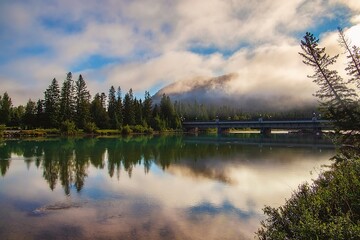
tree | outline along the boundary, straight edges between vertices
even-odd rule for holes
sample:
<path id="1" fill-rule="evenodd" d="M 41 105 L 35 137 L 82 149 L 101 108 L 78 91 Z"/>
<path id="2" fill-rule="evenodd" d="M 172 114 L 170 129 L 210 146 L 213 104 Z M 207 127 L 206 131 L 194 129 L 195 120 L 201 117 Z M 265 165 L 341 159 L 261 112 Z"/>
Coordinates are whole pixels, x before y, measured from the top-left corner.
<path id="1" fill-rule="evenodd" d="M 106 94 L 101 94 L 101 96 L 98 92 L 91 103 L 90 111 L 91 113 L 92 120 L 96 125 L 98 127 L 103 129 L 108 127 L 109 126 L 108 121 L 109 123 L 109 118 L 104 105 L 103 104 L 103 96 Z"/>
<path id="2" fill-rule="evenodd" d="M 353 130 L 354 124 L 358 119 L 353 110 L 356 104 L 355 100 L 357 96 L 354 90 L 348 87 L 342 78 L 341 78 L 336 70 L 330 70 L 330 66 L 336 62 L 338 55 L 331 57 L 325 53 L 325 48 L 320 48 L 318 45 L 319 40 L 312 34 L 307 32 L 304 38 L 301 42 L 301 47 L 303 52 L 298 53 L 304 58 L 303 62 L 308 65 L 314 68 L 314 74 L 310 78 L 319 86 L 319 90 L 316 92 L 315 96 L 319 98 L 322 104 L 323 109 L 328 116 L 335 121 L 335 126 L 340 130 Z"/>
<path id="3" fill-rule="evenodd" d="M 75 112 L 75 100 L 74 89 L 74 85 L 71 72 L 70 71 L 67 75 L 66 79 L 63 84 L 61 91 L 60 110 L 60 117 L 61 121 L 63 121 L 70 120 L 70 121 L 74 120 Z"/>
<path id="4" fill-rule="evenodd" d="M 40 99 L 37 101 L 36 108 L 36 122 L 35 127 L 43 127 L 45 124 L 44 106 L 44 101 Z"/>
<path id="5" fill-rule="evenodd" d="M 331 114 L 337 128 L 343 132 L 337 134 L 340 146 L 339 152 L 331 159 L 335 160 L 330 169 L 321 173 L 317 180 L 311 185 L 303 184 L 299 188 L 285 204 L 279 208 L 265 207 L 264 211 L 268 218 L 261 222 L 262 226 L 257 233 L 260 239 L 358 239 L 360 235 L 360 151 L 359 122 L 360 118 L 359 103 L 359 98 L 357 93 L 346 84 L 358 81 L 360 65 L 356 53 L 358 48 L 354 46 L 352 52 L 349 47 L 349 43 L 341 29 L 339 29 L 339 42 L 347 52 L 350 60 L 346 69 L 350 77 L 350 81 L 344 82 L 337 72 L 328 68 L 336 61 L 337 56 L 329 57 L 325 52 L 325 48 L 318 48 L 318 40 L 311 33 L 306 33 L 301 45 L 303 52 L 299 54 L 305 59 L 304 63 L 313 67 L 315 72 L 312 78 L 320 87 L 316 94 L 323 102 L 323 109 Z"/>
<path id="6" fill-rule="evenodd" d="M 60 107 L 60 91 L 58 83 L 56 79 L 54 78 L 49 86 L 44 93 L 44 102 L 45 122 L 45 126 L 47 127 L 54 128 L 59 127 Z"/>
<path id="7" fill-rule="evenodd" d="M 35 119 L 36 121 L 36 116 L 37 108 L 36 103 L 30 99 L 29 99 L 25 107 L 25 113 L 24 115 L 23 122 L 27 128 L 31 128 L 35 126 L 36 124 Z"/>
<path id="8" fill-rule="evenodd" d="M 107 111 L 109 116 L 110 122 L 110 127 L 114 129 L 117 128 L 118 122 L 116 110 L 116 105 L 117 103 L 115 93 L 116 95 L 116 92 L 114 86 L 111 86 L 110 91 L 109 89 L 108 102 L 108 109 Z"/>
<path id="9" fill-rule="evenodd" d="M 143 118 L 148 127 L 149 125 L 150 127 L 152 120 L 152 99 L 149 92 L 147 91 L 145 91 L 145 95 L 143 105 Z"/>
<path id="10" fill-rule="evenodd" d="M 76 118 L 75 116 L 76 125 L 78 128 L 83 129 L 90 119 L 90 97 L 91 97 L 89 92 L 87 89 L 85 81 L 80 73 L 78 80 L 76 82 L 76 97 L 75 95 L 76 103 Z"/>
<path id="11" fill-rule="evenodd" d="M 12 101 L 7 92 L 6 91 L 0 99 L 0 124 L 5 124 L 5 125 L 9 124 L 9 123 L 11 119 L 11 115 Z"/>
<path id="12" fill-rule="evenodd" d="M 180 120 L 176 113 L 174 109 L 174 107 L 170 99 L 170 97 L 163 94 L 163 95 L 160 102 L 160 116 L 165 122 L 167 128 L 170 128 L 175 129 L 179 127 L 181 123 L 180 124 Z"/>
<path id="13" fill-rule="evenodd" d="M 135 117 L 135 124 L 138 125 L 143 125 L 143 114 L 142 112 L 143 108 L 142 110 L 143 105 L 142 104 L 142 100 L 137 100 L 135 97 L 133 104 L 134 111 Z"/>
<path id="14" fill-rule="evenodd" d="M 23 119 L 25 113 L 25 109 L 24 106 L 20 105 L 16 107 L 13 107 L 11 110 L 11 118 L 9 124 L 11 126 L 16 126 L 18 127 L 22 125 Z"/>
<path id="15" fill-rule="evenodd" d="M 125 94 L 123 104 L 124 104 L 123 109 L 123 114 L 124 120 L 123 124 L 126 125 L 133 125 L 135 124 L 135 120 L 134 103 L 134 99 L 132 89 L 130 88 L 129 92 Z"/>
<path id="16" fill-rule="evenodd" d="M 356 46 L 351 47 L 351 43 L 349 39 L 345 36 L 345 34 L 341 28 L 338 28 L 339 36 L 339 41 L 340 45 L 344 48 L 347 54 L 348 64 L 348 65 L 345 69 L 350 77 L 350 78 L 348 82 L 351 83 L 355 83 L 360 90 L 360 48 Z"/>
<path id="17" fill-rule="evenodd" d="M 118 87 L 116 95 L 117 95 L 115 111 L 116 117 L 116 128 L 118 129 L 122 127 L 123 123 L 123 108 L 121 92 L 121 88 L 119 87 Z"/>

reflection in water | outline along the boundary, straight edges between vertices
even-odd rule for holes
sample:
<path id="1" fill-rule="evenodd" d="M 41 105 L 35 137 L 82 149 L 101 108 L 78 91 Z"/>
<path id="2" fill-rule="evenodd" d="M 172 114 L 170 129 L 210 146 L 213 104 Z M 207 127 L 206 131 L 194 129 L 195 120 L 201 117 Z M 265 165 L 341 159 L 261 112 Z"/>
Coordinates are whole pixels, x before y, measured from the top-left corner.
<path id="1" fill-rule="evenodd" d="M 270 139 L 254 135 L 243 137 L 229 135 L 225 137 L 207 136 L 169 136 L 155 137 L 145 136 L 129 138 L 85 138 L 30 140 L 16 140 L 6 141 L 0 144 L 0 202 L 7 210 L 0 211 L 0 219 L 8 217 L 8 221 L 0 220 L 0 235 L 1 239 L 21 237 L 26 231 L 28 238 L 91 238 L 152 239 L 243 239 L 252 238 L 262 216 L 261 208 L 266 204 L 281 204 L 301 182 L 309 179 L 309 171 L 327 162 L 333 152 L 332 146 L 325 141 L 317 139 L 302 139 L 274 136 Z M 21 224 L 26 225 L 36 222 L 31 228 L 15 228 Z M 44 182 L 51 191 L 46 190 L 43 186 Z M 67 223 L 66 219 L 72 219 L 74 223 Z M 62 192 L 57 188 L 58 184 L 62 186 Z"/>

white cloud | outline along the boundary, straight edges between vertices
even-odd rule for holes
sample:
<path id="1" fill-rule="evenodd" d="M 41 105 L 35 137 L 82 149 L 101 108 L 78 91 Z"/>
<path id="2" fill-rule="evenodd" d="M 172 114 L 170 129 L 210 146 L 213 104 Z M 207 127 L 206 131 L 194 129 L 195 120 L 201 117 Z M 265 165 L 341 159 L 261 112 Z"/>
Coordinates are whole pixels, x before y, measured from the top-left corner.
<path id="1" fill-rule="evenodd" d="M 181 79 L 194 77 L 199 75 L 212 76 L 232 72 L 239 72 L 241 77 L 255 86 L 265 79 L 269 82 L 273 79 L 281 83 L 287 84 L 286 91 L 290 89 L 300 81 L 302 69 L 298 61 L 296 46 L 298 42 L 293 38 L 294 34 L 313 28 L 325 18 L 332 18 L 336 4 L 342 4 L 352 9 L 352 22 L 356 22 L 356 12 L 360 10 L 358 1 L 345 1 L 341 0 L 323 1 L 296 0 L 292 1 L 280 0 L 251 1 L 239 0 L 226 1 L 218 0 L 199 0 L 195 2 L 190 0 L 168 1 L 117 1 L 113 0 L 103 1 L 72 1 L 68 0 L 52 2 L 50 1 L 22 1 L 2 2 L 0 22 L 3 45 L 0 50 L 8 56 L 0 65 L 3 79 L 17 79 L 16 82 L 32 82 L 37 92 L 42 92 L 48 85 L 53 77 L 60 76 L 60 82 L 67 71 L 79 66 L 91 56 L 101 56 L 121 59 L 121 63 L 117 63 L 99 68 L 82 69 L 88 76 L 89 84 L 96 90 L 107 91 L 111 84 L 121 86 L 125 89 L 131 88 L 140 92 Z M 208 48 L 220 51 L 210 55 L 203 55 L 189 52 L 197 48 Z M 22 49 L 30 49 L 34 46 L 45 47 L 44 51 L 31 56 L 31 50 L 25 57 Z M 18 104 L 23 103 L 24 97 L 11 91 L 14 87 L 9 87 L 9 91 Z M 233 52 L 229 59 L 220 53 L 224 51 Z M 16 84 L 16 88 L 26 90 L 20 84 Z M 101 80 L 94 78 L 100 76 Z"/>

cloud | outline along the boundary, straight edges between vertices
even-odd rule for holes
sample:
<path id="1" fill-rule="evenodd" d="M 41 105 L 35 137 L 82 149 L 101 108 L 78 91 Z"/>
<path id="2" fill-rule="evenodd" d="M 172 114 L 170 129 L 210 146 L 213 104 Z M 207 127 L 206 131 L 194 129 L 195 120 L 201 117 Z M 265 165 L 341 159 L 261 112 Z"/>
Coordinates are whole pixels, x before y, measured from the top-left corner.
<path id="1" fill-rule="evenodd" d="M 296 0 L 292 1 L 280 0 L 251 1 L 239 0 L 226 1 L 216 0 L 200 0 L 196 2 L 189 0 L 168 1 L 164 0 L 132 1 L 100 1 L 92 0 L 75 2 L 68 0 L 51 2 L 43 0 L 37 1 L 4 1 L 0 3 L 0 42 L 0 51 L 5 54 L 0 58 L 1 83 L 10 82 L 5 79 L 17 79 L 8 91 L 18 105 L 29 98 L 38 98 L 31 95 L 26 97 L 11 90 L 16 88 L 23 92 L 28 88 L 21 85 L 27 82 L 35 83 L 36 92 L 43 92 L 55 75 L 63 79 L 67 71 L 83 73 L 88 76 L 89 85 L 94 86 L 94 91 L 108 91 L 110 84 L 119 85 L 124 89 L 133 88 L 137 93 L 163 86 L 176 80 L 201 75 L 211 76 L 218 75 L 234 70 L 248 77 L 244 72 L 256 72 L 258 78 L 262 77 L 258 67 L 260 61 L 268 74 L 274 73 L 273 78 L 291 79 L 297 77 L 301 70 L 289 67 L 299 67 L 298 63 L 291 64 L 287 62 L 298 57 L 294 49 L 298 42 L 298 34 L 327 24 L 329 20 L 338 19 L 343 10 L 336 14 L 338 6 L 344 6 L 351 12 L 345 16 L 353 25 L 358 23 L 357 19 L 360 10 L 358 1 L 345 1 L 341 0 L 323 1 Z M 97 59 L 99 65 L 88 66 L 89 59 Z M 280 49 L 288 50 L 296 55 L 292 58 Z M 287 56 L 270 56 L 278 50 Z M 288 75 L 280 71 L 282 65 L 286 66 Z M 334 30 L 337 26 L 331 26 L 325 28 Z M 255 84 L 256 80 L 246 79 Z M 242 65 L 236 63 L 238 58 Z M 107 58 L 108 62 L 100 62 Z"/>

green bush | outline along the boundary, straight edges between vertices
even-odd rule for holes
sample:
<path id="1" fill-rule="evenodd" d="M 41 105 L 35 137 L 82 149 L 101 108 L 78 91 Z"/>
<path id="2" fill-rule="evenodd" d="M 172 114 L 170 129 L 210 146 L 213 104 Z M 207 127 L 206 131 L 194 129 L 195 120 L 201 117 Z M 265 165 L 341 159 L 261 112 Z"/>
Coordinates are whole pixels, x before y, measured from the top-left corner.
<path id="1" fill-rule="evenodd" d="M 121 133 L 125 135 L 128 135 L 132 133 L 133 132 L 129 125 L 127 125 L 123 127 Z"/>
<path id="2" fill-rule="evenodd" d="M 66 135 L 75 135 L 77 132 L 76 126 L 74 122 L 72 121 L 67 120 L 63 122 L 62 121 L 60 128 L 60 133 Z"/>
<path id="3" fill-rule="evenodd" d="M 264 212 L 268 218 L 261 222 L 262 227 L 257 232 L 259 239 L 360 239 L 360 158 L 337 162 L 328 171 L 324 171 L 312 185 L 306 184 L 301 185 L 299 188 L 285 204 L 285 205 L 278 208 L 265 207 Z"/>
<path id="4" fill-rule="evenodd" d="M 99 129 L 98 128 L 94 122 L 87 122 L 86 124 L 85 122 L 84 128 L 85 129 L 83 129 L 85 133 L 89 133 L 92 134 L 97 133 L 95 132 Z"/>
<path id="5" fill-rule="evenodd" d="M 4 132 L 6 128 L 6 126 L 4 125 L 0 125 L 0 137 L 3 136 Z"/>

